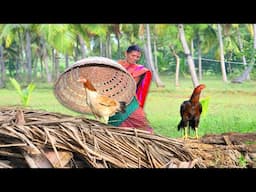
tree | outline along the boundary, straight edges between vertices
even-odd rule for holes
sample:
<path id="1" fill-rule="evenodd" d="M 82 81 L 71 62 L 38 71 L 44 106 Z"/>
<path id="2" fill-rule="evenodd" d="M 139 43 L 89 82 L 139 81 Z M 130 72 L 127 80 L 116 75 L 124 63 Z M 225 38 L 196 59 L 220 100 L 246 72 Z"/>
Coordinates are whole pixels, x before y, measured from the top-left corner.
<path id="1" fill-rule="evenodd" d="M 29 28 L 27 28 L 25 32 L 26 33 L 25 38 L 26 36 L 26 49 L 25 49 L 27 65 L 28 73 L 28 82 L 31 82 L 32 80 L 32 65 L 31 50 L 31 37 Z"/>
<path id="2" fill-rule="evenodd" d="M 158 73 L 157 72 L 154 66 L 153 61 L 151 45 L 150 31 L 150 27 L 149 24 L 146 24 L 146 37 L 145 48 L 144 46 L 145 50 L 145 53 L 146 59 L 150 69 L 152 70 L 154 80 L 155 80 L 157 87 L 163 87 L 165 86 L 163 82 L 161 80 Z"/>
<path id="3" fill-rule="evenodd" d="M 222 35 L 222 29 L 220 24 L 217 24 L 218 31 L 218 35 L 220 50 L 220 58 L 221 64 L 222 78 L 224 82 L 227 82 L 227 79 L 226 70 L 224 56 L 224 49 Z"/>
<path id="4" fill-rule="evenodd" d="M 190 53 L 190 52 L 185 36 L 184 28 L 183 24 L 178 24 L 179 35 L 184 51 L 185 55 L 186 55 L 190 71 L 191 77 L 194 87 L 198 86 L 199 84 L 196 73 L 193 59 Z"/>
<path id="5" fill-rule="evenodd" d="M 40 32 L 47 43 L 51 46 L 53 60 L 52 58 L 53 68 L 52 66 L 53 72 L 52 77 L 54 81 L 56 79 L 59 73 L 59 63 L 58 59 L 60 58 L 60 53 L 64 55 L 69 54 L 67 55 L 72 55 L 75 46 L 76 40 L 76 35 L 72 30 L 71 26 L 66 24 L 62 25 L 58 24 L 44 24 L 40 26 Z M 45 52 L 44 58 L 47 59 L 48 57 Z M 48 75 L 48 77 L 48 82 L 50 79 Z"/>
<path id="6" fill-rule="evenodd" d="M 3 56 L 3 47 L 0 43 L 0 72 L 1 76 L 0 81 L 0 88 L 5 87 L 5 68 Z"/>
<path id="7" fill-rule="evenodd" d="M 179 86 L 179 78 L 180 64 L 180 59 L 178 55 L 175 50 L 173 45 L 170 45 L 170 49 L 176 60 L 176 65 L 175 80 L 175 86 Z"/>

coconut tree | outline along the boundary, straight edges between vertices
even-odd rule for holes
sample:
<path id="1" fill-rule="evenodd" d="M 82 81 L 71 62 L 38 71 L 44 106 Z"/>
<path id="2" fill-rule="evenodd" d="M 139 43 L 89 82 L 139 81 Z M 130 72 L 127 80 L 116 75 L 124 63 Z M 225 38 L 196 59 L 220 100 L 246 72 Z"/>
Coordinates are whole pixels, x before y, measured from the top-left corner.
<path id="1" fill-rule="evenodd" d="M 120 40 L 123 47 L 125 47 L 125 48 L 132 44 L 142 44 L 144 43 L 139 37 L 141 33 L 144 33 L 144 28 L 141 28 L 141 24 L 120 24 L 120 28 L 121 36 Z"/>
<path id="2" fill-rule="evenodd" d="M 237 35 L 238 42 L 240 51 L 243 53 L 244 49 L 243 40 L 241 36 L 240 27 L 240 25 L 238 24 L 236 25 L 235 26 L 235 27 Z M 246 63 L 247 65 L 245 54 L 243 54 L 242 57 L 244 67 L 246 67 Z"/>
<path id="3" fill-rule="evenodd" d="M 20 74 L 21 72 L 19 71 L 21 67 L 23 67 L 23 71 L 25 76 L 22 76 L 23 79 L 26 78 L 28 82 L 32 82 L 32 68 L 33 68 L 32 64 L 33 60 L 36 61 L 37 57 L 36 52 L 32 52 L 39 49 L 35 48 L 38 47 L 36 40 L 38 36 L 37 29 L 37 24 L 6 24 L 3 29 L 3 34 L 2 32 L 1 37 L 6 39 L 7 40 L 5 44 L 6 48 L 15 46 L 17 51 L 17 55 L 11 58 L 17 62 L 16 69 L 17 70 L 16 74 Z M 34 50 L 31 50 L 33 46 Z"/>
<path id="4" fill-rule="evenodd" d="M 254 63 L 255 57 L 255 53 L 256 39 L 255 24 L 243 24 L 245 25 L 240 24 L 239 26 L 243 26 L 238 28 L 241 30 L 242 41 L 243 43 L 243 49 L 242 53 L 246 55 L 245 56 L 247 60 L 246 62 L 250 64 L 248 65 L 253 65 Z"/>
<path id="5" fill-rule="evenodd" d="M 151 43 L 150 26 L 149 24 L 145 24 L 146 30 L 142 29 L 144 28 L 144 26 L 142 23 L 141 26 L 140 25 L 142 31 L 145 31 L 146 39 L 144 45 L 144 47 L 146 59 L 150 69 L 151 69 L 153 74 L 153 78 L 158 88 L 159 87 L 163 87 L 165 86 L 163 82 L 161 80 L 158 73 L 155 68 L 153 61 L 152 52 Z M 141 35 L 142 39 L 144 40 L 144 34 Z"/>
<path id="6" fill-rule="evenodd" d="M 30 82 L 32 81 L 32 64 L 31 47 L 31 33 L 33 26 L 33 24 L 25 24 L 13 25 L 9 24 L 11 25 L 7 26 L 11 28 L 8 28 L 14 32 L 16 36 L 19 35 L 20 43 L 22 45 L 22 49 L 24 44 L 25 46 L 25 52 L 24 50 L 25 56 L 25 69 L 27 76 L 27 81 Z M 21 32 L 23 35 L 20 36 Z"/>
<path id="7" fill-rule="evenodd" d="M 103 45 L 101 48 L 100 43 L 98 44 L 95 42 L 99 40 L 99 42 L 106 38 L 108 30 L 108 25 L 106 24 L 72 24 L 71 27 L 72 32 L 77 35 L 78 38 L 79 36 L 80 48 L 81 46 L 82 57 L 86 57 L 90 54 L 88 53 L 86 54 L 85 52 L 91 48 L 91 44 L 93 41 L 93 49 L 100 49 L 99 53 L 102 52 L 101 56 L 103 56 Z"/>
<path id="8" fill-rule="evenodd" d="M 212 38 L 212 33 L 216 34 L 210 30 L 209 29 L 209 25 L 207 24 L 191 24 L 193 25 L 189 25 L 190 29 L 190 34 L 186 33 L 186 37 L 188 37 L 189 41 L 194 42 L 196 43 L 191 43 L 191 50 L 193 47 L 192 53 L 193 54 L 191 54 L 193 58 L 196 58 L 196 54 L 197 52 L 198 68 L 198 74 L 199 80 L 202 80 L 202 60 L 203 48 L 210 45 L 211 46 L 213 45 Z M 216 38 L 213 39 L 216 40 Z M 211 41 L 210 43 L 208 42 Z"/>
<path id="9" fill-rule="evenodd" d="M 25 50 L 26 50 L 25 52 L 28 71 L 28 82 L 31 82 L 32 78 L 32 60 L 31 56 L 32 58 L 31 53 L 31 36 L 30 25 L 26 25 L 24 26 L 25 28 L 25 37 L 26 45 Z"/>
<path id="10" fill-rule="evenodd" d="M 184 52 L 186 56 L 187 59 L 190 72 L 192 81 L 194 86 L 195 87 L 199 85 L 198 79 L 196 74 L 194 62 L 190 52 L 186 38 L 183 24 L 178 24 L 179 37 L 184 50 Z"/>
<path id="11" fill-rule="evenodd" d="M 41 54 L 42 58 L 42 61 L 45 67 L 46 78 L 48 83 L 52 82 L 52 75 L 50 70 L 49 59 L 49 53 L 50 47 L 49 45 L 45 40 L 43 36 L 40 37 L 40 42 L 42 43 L 40 43 L 42 55 Z"/>
<path id="12" fill-rule="evenodd" d="M 3 56 L 3 52 L 4 50 L 2 45 L 0 42 L 0 72 L 1 76 L 0 81 L 0 88 L 5 87 L 5 68 Z"/>
<path id="13" fill-rule="evenodd" d="M 117 41 L 117 45 L 118 57 L 121 58 L 121 52 L 120 41 L 121 31 L 120 26 L 121 28 L 120 24 L 113 24 L 112 28 L 113 26 L 113 31 L 115 35 Z"/>
<path id="14" fill-rule="evenodd" d="M 225 66 L 224 51 L 223 40 L 222 33 L 222 29 L 221 24 L 217 24 L 218 36 L 219 43 L 220 49 L 220 58 L 221 66 L 222 78 L 224 82 L 227 82 L 226 68 Z"/>
<path id="15" fill-rule="evenodd" d="M 171 43 L 170 48 L 170 49 L 175 58 L 176 62 L 176 66 L 175 77 L 175 86 L 179 86 L 179 78 L 180 64 L 180 58 L 175 49 L 173 45 Z"/>
<path id="16" fill-rule="evenodd" d="M 0 88 L 5 87 L 5 70 L 4 55 L 3 57 L 4 53 L 4 48 L 2 44 L 3 44 L 3 38 L 0 38 L 0 76 L 1 74 L 0 83 Z M 0 32 L 2 32 L 3 26 L 4 25 L 0 25 Z"/>
<path id="17" fill-rule="evenodd" d="M 180 68 L 180 62 L 182 59 L 181 55 L 183 55 L 184 51 L 181 43 L 179 38 L 176 37 L 180 36 L 178 34 L 178 29 L 176 24 L 158 24 L 153 28 L 154 30 L 154 34 L 161 50 L 165 47 L 166 47 L 170 50 L 170 54 L 174 57 L 176 65 L 175 70 L 175 86 L 179 86 L 179 75 L 181 70 L 179 69 L 184 69 L 184 67 Z M 191 43 L 194 37 L 192 33 L 193 32 L 192 30 L 194 25 L 190 25 L 190 34 L 185 33 L 187 38 L 187 35 Z M 164 66 L 169 68 L 171 66 L 167 66 L 173 62 L 169 56 L 169 60 L 164 59 L 166 60 L 163 62 L 167 63 Z M 166 53 L 163 55 L 167 55 Z"/>
<path id="18" fill-rule="evenodd" d="M 9 59 L 15 60 L 17 62 L 16 69 L 16 74 L 18 75 L 22 73 L 27 71 L 26 68 L 26 62 L 23 60 L 25 60 L 23 56 L 24 54 L 24 39 L 23 30 L 21 26 L 21 24 L 3 24 L 5 25 L 1 25 L 1 32 L 0 39 L 2 43 L 3 47 L 3 50 L 4 54 L 7 54 Z M 10 55 L 11 54 L 14 56 L 10 57 Z M 14 55 L 14 49 L 16 50 Z M 23 68 L 23 71 L 20 71 L 20 69 L 22 70 Z M 5 74 L 5 70 L 4 72 L 4 76 Z M 23 64 L 24 62 L 24 66 Z"/>
<path id="19" fill-rule="evenodd" d="M 53 71 L 54 69 L 53 76 L 52 76 L 54 80 L 56 79 L 59 73 L 59 67 L 58 63 L 60 58 L 60 54 L 64 55 L 69 54 L 67 55 L 72 55 L 75 46 L 76 38 L 75 34 L 70 30 L 70 25 L 66 24 L 43 24 L 41 25 L 40 26 L 40 30 L 43 37 L 52 48 L 53 64 Z"/>

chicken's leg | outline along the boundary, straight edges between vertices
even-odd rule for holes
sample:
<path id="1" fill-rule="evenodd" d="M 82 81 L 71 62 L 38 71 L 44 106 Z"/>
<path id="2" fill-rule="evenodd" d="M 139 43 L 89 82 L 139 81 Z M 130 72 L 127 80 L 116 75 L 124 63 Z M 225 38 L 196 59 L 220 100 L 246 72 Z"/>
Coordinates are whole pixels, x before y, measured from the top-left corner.
<path id="1" fill-rule="evenodd" d="M 104 116 L 103 119 L 105 124 L 108 124 L 109 118 L 108 116 Z"/>
<path id="2" fill-rule="evenodd" d="M 192 137 L 189 138 L 199 139 L 198 132 L 198 128 L 195 128 L 194 131 L 195 131 L 195 135 Z"/>
<path id="3" fill-rule="evenodd" d="M 198 139 L 199 139 L 198 132 L 198 128 L 196 126 L 195 131 L 195 138 Z"/>
<path id="4" fill-rule="evenodd" d="M 184 133 L 183 138 L 186 139 L 188 138 L 188 127 L 186 127 L 188 126 L 184 127 Z"/>

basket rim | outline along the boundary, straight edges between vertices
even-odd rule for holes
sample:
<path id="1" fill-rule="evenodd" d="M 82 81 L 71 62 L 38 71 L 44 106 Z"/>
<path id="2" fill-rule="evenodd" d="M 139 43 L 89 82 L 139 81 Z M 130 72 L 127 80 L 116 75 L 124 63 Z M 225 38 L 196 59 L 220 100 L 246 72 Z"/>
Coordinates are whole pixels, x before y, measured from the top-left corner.
<path id="1" fill-rule="evenodd" d="M 64 73 L 70 70 L 75 67 L 78 67 L 85 64 L 104 64 L 106 65 L 115 67 L 129 74 L 130 75 L 129 71 L 128 73 L 127 71 L 123 66 L 116 61 L 113 60 L 106 57 L 102 57 L 96 56 L 98 57 L 94 56 L 96 57 L 90 57 L 82 59 L 77 61 L 72 65 L 67 68 L 63 73 Z"/>

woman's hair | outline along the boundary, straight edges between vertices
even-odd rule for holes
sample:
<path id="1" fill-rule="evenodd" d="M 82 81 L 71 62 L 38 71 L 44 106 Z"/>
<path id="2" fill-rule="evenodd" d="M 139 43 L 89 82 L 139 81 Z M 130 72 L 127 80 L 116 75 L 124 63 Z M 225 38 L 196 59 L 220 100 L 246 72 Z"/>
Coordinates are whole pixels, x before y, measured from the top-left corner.
<path id="1" fill-rule="evenodd" d="M 141 48 L 137 45 L 132 45 L 128 47 L 126 51 L 128 53 L 133 52 L 131 51 L 136 51 L 141 52 Z"/>

